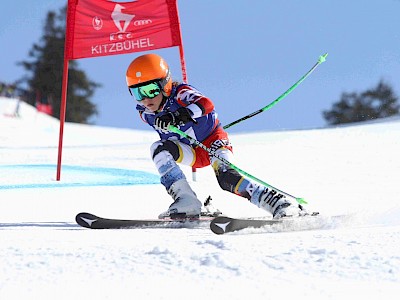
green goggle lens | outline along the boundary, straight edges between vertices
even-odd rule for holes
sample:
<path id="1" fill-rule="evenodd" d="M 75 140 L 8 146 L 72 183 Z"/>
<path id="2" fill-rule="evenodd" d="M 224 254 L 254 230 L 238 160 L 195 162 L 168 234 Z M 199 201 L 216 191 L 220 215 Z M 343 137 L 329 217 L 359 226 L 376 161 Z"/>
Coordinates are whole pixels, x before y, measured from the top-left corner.
<path id="1" fill-rule="evenodd" d="M 159 85 L 157 83 L 153 82 L 143 86 L 135 87 L 131 87 L 129 88 L 131 93 L 137 101 L 141 101 L 145 98 L 153 99 L 161 93 L 161 89 Z"/>

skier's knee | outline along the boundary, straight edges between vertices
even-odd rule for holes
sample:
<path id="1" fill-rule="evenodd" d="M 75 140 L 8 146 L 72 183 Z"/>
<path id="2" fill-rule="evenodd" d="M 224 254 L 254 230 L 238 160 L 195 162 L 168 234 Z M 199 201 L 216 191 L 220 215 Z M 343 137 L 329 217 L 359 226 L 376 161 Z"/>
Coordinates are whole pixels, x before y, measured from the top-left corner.
<path id="1" fill-rule="evenodd" d="M 179 149 L 177 145 L 173 142 L 168 140 L 164 141 L 158 141 L 152 144 L 150 149 L 152 158 L 154 161 L 155 156 L 163 151 L 166 151 L 171 154 L 174 160 L 176 161 L 179 157 Z"/>

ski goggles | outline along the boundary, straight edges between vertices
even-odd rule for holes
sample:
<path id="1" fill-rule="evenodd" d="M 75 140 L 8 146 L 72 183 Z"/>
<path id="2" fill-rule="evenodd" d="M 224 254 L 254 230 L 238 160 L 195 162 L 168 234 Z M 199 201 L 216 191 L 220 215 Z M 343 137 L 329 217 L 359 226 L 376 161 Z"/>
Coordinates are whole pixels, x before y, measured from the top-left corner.
<path id="1" fill-rule="evenodd" d="M 145 98 L 153 99 L 161 93 L 161 89 L 158 83 L 156 82 L 152 82 L 141 86 L 133 86 L 129 87 L 129 90 L 131 94 L 137 101 L 141 101 Z"/>

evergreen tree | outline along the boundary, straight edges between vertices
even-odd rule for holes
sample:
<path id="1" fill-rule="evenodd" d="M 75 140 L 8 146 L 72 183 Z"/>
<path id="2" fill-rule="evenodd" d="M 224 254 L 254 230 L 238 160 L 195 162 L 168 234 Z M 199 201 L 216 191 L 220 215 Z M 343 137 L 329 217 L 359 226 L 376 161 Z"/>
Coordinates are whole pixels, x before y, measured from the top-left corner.
<path id="1" fill-rule="evenodd" d="M 38 93 L 47 99 L 51 99 L 53 107 L 53 115 L 59 119 L 60 113 L 62 82 L 64 55 L 65 25 L 66 17 L 66 6 L 60 10 L 58 14 L 52 11 L 48 12 L 44 28 L 44 33 L 39 44 L 34 44 L 29 53 L 29 57 L 33 59 L 32 61 L 24 61 L 20 63 L 31 75 L 31 77 L 23 78 L 22 81 L 26 81 L 30 90 Z M 69 69 L 67 99 L 66 118 L 67 122 L 87 123 L 90 117 L 97 114 L 96 106 L 89 100 L 96 88 L 101 85 L 89 80 L 84 72 L 78 69 L 78 64 L 74 61 L 69 61 Z"/>
<path id="2" fill-rule="evenodd" d="M 397 103 L 398 99 L 390 86 L 381 80 L 374 89 L 370 89 L 360 94 L 356 93 L 342 93 L 340 101 L 334 104 L 331 110 L 323 112 L 324 117 L 327 122 L 332 125 L 370 120 L 392 116 L 399 113 L 400 107 Z"/>

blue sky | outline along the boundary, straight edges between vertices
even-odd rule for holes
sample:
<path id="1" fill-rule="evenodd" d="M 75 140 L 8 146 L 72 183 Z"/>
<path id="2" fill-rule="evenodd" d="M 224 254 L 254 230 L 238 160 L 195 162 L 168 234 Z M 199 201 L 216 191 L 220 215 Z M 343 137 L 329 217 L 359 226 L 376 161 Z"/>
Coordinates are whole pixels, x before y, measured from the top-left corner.
<path id="1" fill-rule="evenodd" d="M 321 112 L 331 108 L 333 103 L 338 101 L 342 92 L 359 92 L 375 87 L 381 78 L 394 87 L 395 94 L 400 95 L 400 19 L 398 15 L 400 4 L 399 0 L 344 1 L 313 0 L 305 1 L 291 0 L 275 1 L 179 0 L 178 3 L 189 82 L 213 100 L 222 123 L 227 124 L 263 107 L 278 97 L 312 67 L 322 53 L 328 52 L 327 61 L 319 66 L 317 70 L 281 102 L 270 110 L 230 128 L 228 132 L 313 128 L 327 125 Z M 19 61 L 26 60 L 33 43 L 38 42 L 43 33 L 43 27 L 47 11 L 60 9 L 67 2 L 63 0 L 17 0 L 3 3 L 0 24 L 0 43 L 2 50 L 0 65 L 0 81 L 11 82 L 24 76 L 24 69 L 15 64 Z M 90 79 L 103 85 L 96 92 L 92 100 L 97 106 L 100 114 L 91 121 L 98 125 L 142 129 L 149 129 L 137 116 L 134 101 L 130 98 L 125 85 L 125 70 L 130 63 L 139 53 L 78 60 L 79 67 L 84 70 Z M 181 76 L 178 47 L 154 51 L 169 61 L 174 79 L 180 80 Z"/>

